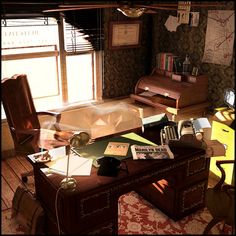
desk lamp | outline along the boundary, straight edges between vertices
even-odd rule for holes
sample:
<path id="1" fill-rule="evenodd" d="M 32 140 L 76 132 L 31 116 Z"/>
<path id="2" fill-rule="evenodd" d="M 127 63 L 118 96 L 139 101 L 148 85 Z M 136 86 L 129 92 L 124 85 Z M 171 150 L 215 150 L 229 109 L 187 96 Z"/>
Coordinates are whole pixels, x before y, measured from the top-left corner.
<path id="1" fill-rule="evenodd" d="M 69 159 L 71 151 L 71 149 L 76 148 L 80 148 L 85 146 L 89 142 L 90 138 L 89 134 L 83 131 L 81 131 L 73 134 L 72 136 L 68 141 L 69 145 L 68 156 L 67 167 L 66 178 L 64 178 L 61 182 L 61 187 L 64 189 L 75 189 L 77 183 L 75 179 L 71 177 L 69 177 Z"/>

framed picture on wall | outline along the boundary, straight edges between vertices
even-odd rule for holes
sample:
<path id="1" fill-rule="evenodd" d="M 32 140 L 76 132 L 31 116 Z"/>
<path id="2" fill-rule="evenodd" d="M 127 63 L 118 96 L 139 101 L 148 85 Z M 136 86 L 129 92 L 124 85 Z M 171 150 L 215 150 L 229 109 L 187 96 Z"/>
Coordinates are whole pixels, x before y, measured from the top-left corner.
<path id="1" fill-rule="evenodd" d="M 133 48 L 138 47 L 140 46 L 141 36 L 141 30 L 142 22 L 140 21 L 121 21 L 117 22 L 110 22 L 109 35 L 109 49 L 116 49 Z"/>

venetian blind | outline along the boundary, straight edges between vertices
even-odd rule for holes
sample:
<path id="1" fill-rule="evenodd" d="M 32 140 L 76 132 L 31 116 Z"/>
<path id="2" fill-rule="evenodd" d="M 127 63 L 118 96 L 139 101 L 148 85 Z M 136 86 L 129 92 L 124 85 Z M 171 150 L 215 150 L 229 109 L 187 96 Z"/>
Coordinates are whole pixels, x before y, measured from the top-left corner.
<path id="1" fill-rule="evenodd" d="M 81 53 L 94 50 L 92 45 L 91 42 L 88 41 L 88 35 L 85 34 L 80 31 L 82 30 L 74 26 L 69 23 L 65 22 L 65 28 L 64 32 L 65 36 L 65 48 L 66 52 L 73 53 Z"/>
<path id="2" fill-rule="evenodd" d="M 81 52 L 93 50 L 98 51 L 103 49 L 104 36 L 102 18 L 103 14 L 101 9 L 91 9 L 87 10 L 82 10 L 69 12 L 65 12 L 64 16 L 66 24 L 66 52 Z"/>

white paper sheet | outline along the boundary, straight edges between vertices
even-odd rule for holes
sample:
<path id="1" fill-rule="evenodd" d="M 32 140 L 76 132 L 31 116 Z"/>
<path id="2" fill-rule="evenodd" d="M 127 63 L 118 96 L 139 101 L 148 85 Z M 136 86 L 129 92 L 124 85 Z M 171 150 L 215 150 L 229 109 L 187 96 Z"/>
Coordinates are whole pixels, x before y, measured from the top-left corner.
<path id="1" fill-rule="evenodd" d="M 166 27 L 168 31 L 172 32 L 176 32 L 177 27 L 182 23 L 178 23 L 178 18 L 171 15 L 170 15 L 167 20 L 165 24 L 165 28 Z"/>
<path id="2" fill-rule="evenodd" d="M 92 166 L 92 162 L 93 160 L 91 159 L 80 157 L 77 155 L 73 153 L 71 153 L 69 159 L 69 176 L 76 176 L 74 175 L 81 176 L 86 176 L 90 175 Z M 66 175 L 68 159 L 68 157 L 69 156 L 66 155 L 56 158 L 50 162 L 46 163 L 46 164 L 51 172 L 62 174 L 62 175 Z"/>

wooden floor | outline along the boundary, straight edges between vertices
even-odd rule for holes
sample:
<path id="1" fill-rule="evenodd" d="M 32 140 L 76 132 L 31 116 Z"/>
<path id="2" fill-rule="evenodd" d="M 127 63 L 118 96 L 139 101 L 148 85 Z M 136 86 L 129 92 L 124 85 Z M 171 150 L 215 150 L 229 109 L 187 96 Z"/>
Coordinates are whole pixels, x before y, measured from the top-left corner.
<path id="1" fill-rule="evenodd" d="M 19 156 L 11 157 L 7 158 L 1 161 L 2 166 L 1 169 L 1 210 L 5 210 L 6 209 L 11 208 L 12 202 L 13 197 L 17 187 L 22 184 L 21 177 L 21 173 L 23 173 L 29 171 L 33 169 L 31 165 L 26 159 L 26 157 L 22 155 L 17 155 Z M 29 176 L 28 179 L 28 184 L 33 183 L 33 176 Z"/>

